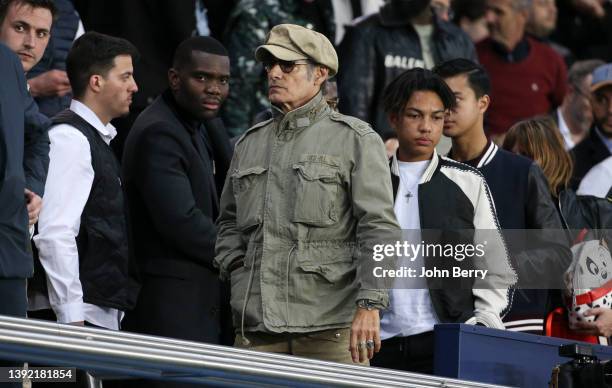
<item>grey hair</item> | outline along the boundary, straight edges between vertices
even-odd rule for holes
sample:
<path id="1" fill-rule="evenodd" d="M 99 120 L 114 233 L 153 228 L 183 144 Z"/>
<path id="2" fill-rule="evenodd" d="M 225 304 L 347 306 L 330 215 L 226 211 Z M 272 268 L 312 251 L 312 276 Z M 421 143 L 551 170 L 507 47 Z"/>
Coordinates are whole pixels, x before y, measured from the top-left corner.
<path id="1" fill-rule="evenodd" d="M 307 66 L 307 74 L 309 79 L 311 79 L 313 75 L 316 68 L 320 66 L 323 67 L 322 65 L 316 63 L 310 62 L 309 62 Z M 327 85 L 327 84 L 329 77 L 323 81 L 323 82 L 320 87 L 320 90 L 324 91 Z"/>
<path id="2" fill-rule="evenodd" d="M 533 3 L 533 0 L 513 0 L 512 4 L 514 9 L 518 11 L 526 10 L 531 8 Z"/>
<path id="3" fill-rule="evenodd" d="M 573 64 L 570 68 L 568 72 L 568 84 L 578 86 L 582 81 L 598 67 L 606 63 L 602 60 L 594 59 L 592 60 L 588 60 L 578 61 Z"/>

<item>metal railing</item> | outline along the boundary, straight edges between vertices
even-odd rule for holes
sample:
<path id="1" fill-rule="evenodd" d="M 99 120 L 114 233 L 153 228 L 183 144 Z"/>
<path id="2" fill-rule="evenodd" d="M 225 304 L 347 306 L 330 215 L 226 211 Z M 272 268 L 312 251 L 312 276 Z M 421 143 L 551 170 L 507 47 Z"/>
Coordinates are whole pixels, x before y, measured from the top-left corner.
<path id="1" fill-rule="evenodd" d="M 46 321 L 0 316 L 0 358 L 52 366 L 69 366 L 90 371 L 95 375 L 170 380 L 220 386 L 268 386 L 272 385 L 298 387 L 337 386 L 368 387 L 405 387 L 486 388 L 500 386 L 377 368 L 341 364 L 277 354 L 259 352 L 217 345 L 115 331 L 59 324 Z"/>

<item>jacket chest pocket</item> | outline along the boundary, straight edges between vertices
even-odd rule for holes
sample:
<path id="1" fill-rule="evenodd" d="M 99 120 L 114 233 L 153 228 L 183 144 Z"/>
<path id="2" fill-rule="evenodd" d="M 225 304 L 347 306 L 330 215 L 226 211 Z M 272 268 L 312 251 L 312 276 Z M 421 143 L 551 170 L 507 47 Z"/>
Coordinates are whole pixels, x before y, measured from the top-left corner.
<path id="1" fill-rule="evenodd" d="M 266 168 L 257 166 L 235 171 L 231 176 L 234 194 L 236 202 L 236 224 L 239 229 L 244 230 L 262 223 L 263 213 L 263 203 L 265 190 Z"/>
<path id="2" fill-rule="evenodd" d="M 338 219 L 338 192 L 340 189 L 340 183 L 339 168 L 322 163 L 310 162 L 301 162 L 293 165 L 293 168 L 297 176 L 296 197 L 293 218 L 293 222 L 308 224 L 314 226 L 328 226 L 334 224 Z"/>

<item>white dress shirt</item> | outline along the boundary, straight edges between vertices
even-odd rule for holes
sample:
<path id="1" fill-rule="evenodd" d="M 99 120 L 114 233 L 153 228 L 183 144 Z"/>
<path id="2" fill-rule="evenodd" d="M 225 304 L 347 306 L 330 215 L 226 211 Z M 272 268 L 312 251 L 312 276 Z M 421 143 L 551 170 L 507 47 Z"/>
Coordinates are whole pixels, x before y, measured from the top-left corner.
<path id="1" fill-rule="evenodd" d="M 118 330 L 123 313 L 117 309 L 97 306 L 83 302 L 83 292 L 79 276 L 79 259 L 76 238 L 79 232 L 81 216 L 87 202 L 94 179 L 94 172 L 91 162 L 90 146 L 88 140 L 78 129 L 66 124 L 60 124 L 49 128 L 50 150 L 49 156 L 50 161 L 38 226 L 40 232 L 34 239 L 41 263 L 46 271 L 48 290 L 48 305 L 38 295 L 30 309 L 34 310 L 50 306 L 55 312 L 58 322 L 65 323 L 84 321 L 110 329 Z M 115 137 L 117 132 L 111 124 L 104 125 L 93 111 L 79 101 L 73 100 L 69 108 L 81 117 L 96 129 L 107 144 Z"/>
<path id="2" fill-rule="evenodd" d="M 397 336 L 409 336 L 431 331 L 438 320 L 431 299 L 426 278 L 400 279 L 390 291 L 390 305 L 388 310 L 384 312 L 381 321 L 381 339 L 386 339 Z M 403 238 L 413 244 L 417 244 L 421 241 L 418 193 L 418 185 L 422 176 L 429 164 L 430 160 L 418 162 L 404 162 L 398 161 L 400 183 L 398 189 L 394 209 L 395 214 L 403 232 Z M 414 262 L 410 263 L 404 258 L 398 258 L 398 267 L 405 266 L 416 269 L 419 275 L 424 264 L 423 257 L 419 256 Z"/>
<path id="3" fill-rule="evenodd" d="M 341 42 L 345 33 L 345 26 L 349 25 L 355 19 L 359 19 L 353 13 L 352 5 L 350 0 L 332 0 L 332 4 L 335 24 L 336 24 L 336 33 L 334 39 L 334 43 L 338 46 Z M 360 19 L 365 16 L 378 12 L 380 7 L 384 4 L 384 0 L 361 0 L 361 5 L 362 15 L 358 17 Z"/>
<path id="4" fill-rule="evenodd" d="M 571 133 L 569 128 L 563 116 L 560 107 L 557 110 L 558 125 L 560 133 L 564 140 L 566 150 L 571 150 L 575 145 L 575 144 L 571 137 Z"/>
<path id="5" fill-rule="evenodd" d="M 579 195 L 589 195 L 601 198 L 605 198 L 612 187 L 612 156 L 610 156 L 601 162 L 592 167 L 587 173 L 581 181 L 577 193 Z"/>

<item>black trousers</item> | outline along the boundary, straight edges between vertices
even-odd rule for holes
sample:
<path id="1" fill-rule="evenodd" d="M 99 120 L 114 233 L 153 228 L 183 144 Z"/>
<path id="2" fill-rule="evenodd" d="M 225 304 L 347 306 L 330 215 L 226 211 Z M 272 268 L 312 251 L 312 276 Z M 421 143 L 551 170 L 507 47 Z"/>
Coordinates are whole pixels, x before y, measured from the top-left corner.
<path id="1" fill-rule="evenodd" d="M 10 278 L 2 278 L 0 281 L 0 315 L 12 316 L 26 318 L 27 303 L 26 279 Z M 19 367 L 23 366 L 23 362 L 10 361 L 6 360 L 0 360 L 0 367 Z M 0 383 L 0 387 L 21 387 L 22 383 Z"/>
<path id="2" fill-rule="evenodd" d="M 393 369 L 411 372 L 429 374 L 433 374 L 434 348 L 434 335 L 433 331 L 423 333 L 406 337 L 395 337 L 388 339 L 382 341 L 381 349 L 370 362 L 371 366 Z"/>

